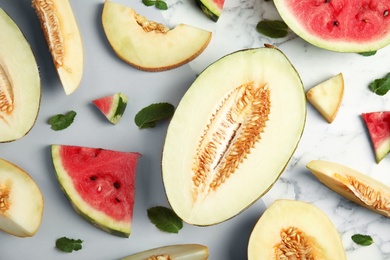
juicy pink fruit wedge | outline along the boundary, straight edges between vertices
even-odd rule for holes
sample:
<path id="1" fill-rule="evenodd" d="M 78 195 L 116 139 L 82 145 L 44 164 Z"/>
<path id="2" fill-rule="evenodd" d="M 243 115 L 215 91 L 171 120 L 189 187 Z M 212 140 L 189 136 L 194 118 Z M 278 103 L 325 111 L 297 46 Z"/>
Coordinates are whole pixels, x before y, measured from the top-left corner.
<path id="1" fill-rule="evenodd" d="M 377 112 L 363 113 L 361 118 L 363 118 L 370 136 L 371 140 L 374 150 L 377 163 L 379 163 L 390 151 L 390 111 L 383 112 Z"/>
<path id="2" fill-rule="evenodd" d="M 134 202 L 136 170 L 138 159 L 141 154 L 133 152 L 124 152 L 95 148 L 77 146 L 59 145 L 52 145 L 52 156 L 57 178 L 62 189 L 65 194 L 78 214 L 97 227 L 114 235 L 125 237 L 130 235 L 132 220 Z"/>
<path id="3" fill-rule="evenodd" d="M 94 104 L 103 114 L 112 124 L 118 124 L 123 115 L 126 109 L 127 105 L 128 97 L 124 94 L 119 92 L 113 95 L 111 95 L 99 98 L 92 101 Z"/>

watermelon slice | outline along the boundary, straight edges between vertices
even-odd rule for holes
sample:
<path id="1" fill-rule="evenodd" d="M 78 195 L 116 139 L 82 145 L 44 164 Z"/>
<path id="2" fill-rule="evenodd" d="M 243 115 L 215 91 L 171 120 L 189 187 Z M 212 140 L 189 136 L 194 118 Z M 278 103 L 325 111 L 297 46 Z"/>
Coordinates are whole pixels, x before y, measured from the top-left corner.
<path id="1" fill-rule="evenodd" d="M 135 191 L 135 182 L 137 162 L 141 154 L 133 152 L 122 152 L 98 148 L 64 145 L 52 145 L 52 158 L 56 173 L 56 176 L 63 191 L 78 214 L 97 227 L 111 234 L 124 237 L 129 237 L 131 229 Z"/>
<path id="2" fill-rule="evenodd" d="M 200 8 L 205 15 L 209 18 L 215 22 L 217 22 L 221 14 L 224 4 L 224 0 L 196 0 L 196 3 Z"/>
<path id="3" fill-rule="evenodd" d="M 367 127 L 375 153 L 376 161 L 378 164 L 390 151 L 390 111 L 386 111 L 382 112 L 377 112 L 363 113 L 362 116 Z"/>
<path id="4" fill-rule="evenodd" d="M 390 1 L 386 0 L 336 0 L 274 0 L 274 3 L 281 16 L 288 26 L 298 35 L 313 45 L 330 50 L 342 52 L 365 52 L 377 50 L 386 46 L 390 43 Z"/>
<path id="5" fill-rule="evenodd" d="M 92 101 L 95 105 L 105 116 L 112 124 L 117 124 L 120 120 L 122 116 L 125 111 L 127 105 L 128 97 L 124 94 L 120 92 L 113 95 L 107 96 L 100 98 L 96 99 Z"/>

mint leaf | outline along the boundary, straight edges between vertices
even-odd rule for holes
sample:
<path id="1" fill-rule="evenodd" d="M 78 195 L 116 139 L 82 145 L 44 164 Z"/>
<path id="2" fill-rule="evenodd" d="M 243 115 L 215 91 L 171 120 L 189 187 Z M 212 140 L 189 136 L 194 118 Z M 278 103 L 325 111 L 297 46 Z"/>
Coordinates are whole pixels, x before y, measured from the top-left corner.
<path id="1" fill-rule="evenodd" d="M 155 3 L 156 8 L 160 10 L 167 10 L 168 8 L 168 7 L 165 1 L 159 0 Z"/>
<path id="2" fill-rule="evenodd" d="M 52 116 L 49 120 L 49 124 L 51 125 L 51 129 L 55 130 L 56 131 L 62 130 L 66 128 L 72 124 L 76 115 L 76 112 L 72 110 L 65 114 L 59 114 Z"/>
<path id="3" fill-rule="evenodd" d="M 390 72 L 386 77 L 377 79 L 372 82 L 369 86 L 369 88 L 370 90 L 378 95 L 385 95 L 390 89 Z"/>
<path id="4" fill-rule="evenodd" d="M 156 126 L 156 122 L 171 117 L 173 114 L 175 109 L 173 105 L 168 103 L 154 103 L 140 110 L 136 115 L 134 120 L 136 124 L 140 129 L 147 128 L 153 128 Z"/>
<path id="5" fill-rule="evenodd" d="M 288 27 L 285 22 L 277 20 L 262 20 L 257 24 L 256 29 L 258 32 L 262 34 L 271 38 L 282 38 L 286 36 L 287 36 L 288 32 L 288 30 L 287 32 Z"/>
<path id="6" fill-rule="evenodd" d="M 156 4 L 156 0 L 142 0 L 142 3 L 147 6 L 152 6 Z"/>
<path id="7" fill-rule="evenodd" d="M 358 53 L 363 56 L 372 56 L 376 54 L 378 52 L 376 51 L 367 51 L 369 52 L 366 52 Z"/>
<path id="8" fill-rule="evenodd" d="M 159 230 L 170 233 L 178 233 L 181 228 L 183 227 L 183 223 L 182 221 L 176 214 L 173 210 L 165 207 L 159 206 L 154 206 L 156 207 L 149 208 L 147 211 L 147 215 L 149 219 Z"/>
<path id="9" fill-rule="evenodd" d="M 371 236 L 368 235 L 356 234 L 351 237 L 354 242 L 359 245 L 365 246 L 369 246 L 370 245 L 374 242 Z"/>
<path id="10" fill-rule="evenodd" d="M 81 245 L 83 241 L 79 239 L 71 239 L 66 237 L 62 237 L 56 240 L 56 248 L 64 252 L 70 253 L 73 251 L 77 251 L 82 249 L 82 245 Z"/>

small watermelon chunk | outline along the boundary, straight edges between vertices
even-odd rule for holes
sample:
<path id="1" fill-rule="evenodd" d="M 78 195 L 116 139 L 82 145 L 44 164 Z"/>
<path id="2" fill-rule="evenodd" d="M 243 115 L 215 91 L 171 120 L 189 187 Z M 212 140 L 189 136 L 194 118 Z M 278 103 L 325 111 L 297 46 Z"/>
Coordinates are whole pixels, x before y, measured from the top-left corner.
<path id="1" fill-rule="evenodd" d="M 376 161 L 378 164 L 390 151 L 390 111 L 386 111 L 382 112 L 377 112 L 363 113 L 362 116 L 368 130 L 375 153 Z"/>
<path id="2" fill-rule="evenodd" d="M 209 18 L 215 22 L 217 22 L 221 14 L 224 4 L 224 0 L 196 0 L 196 3 L 205 15 Z"/>
<path id="3" fill-rule="evenodd" d="M 57 179 L 63 191 L 77 213 L 95 226 L 111 234 L 123 237 L 129 237 L 131 229 L 135 192 L 136 170 L 138 159 L 142 154 L 134 152 L 123 152 L 103 149 L 78 146 L 64 145 L 58 145 L 52 144 L 52 157 Z"/>
<path id="4" fill-rule="evenodd" d="M 96 99 L 92 101 L 95 105 L 105 116 L 112 124 L 117 124 L 120 120 L 125 111 L 127 105 L 128 97 L 124 94 L 120 92 L 113 95 L 107 96 L 100 98 Z"/>

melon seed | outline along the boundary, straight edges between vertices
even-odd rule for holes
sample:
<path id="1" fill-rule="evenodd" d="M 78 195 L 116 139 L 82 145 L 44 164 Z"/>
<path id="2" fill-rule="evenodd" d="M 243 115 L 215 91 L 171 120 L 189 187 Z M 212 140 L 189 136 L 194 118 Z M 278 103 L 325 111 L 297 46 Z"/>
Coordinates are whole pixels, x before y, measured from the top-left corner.
<path id="1" fill-rule="evenodd" d="M 313 245 L 311 245 L 310 240 L 304 232 L 295 227 L 290 227 L 281 230 L 280 232 L 281 242 L 274 246 L 275 255 L 274 259 L 279 260 L 283 259 L 287 260 L 300 259 L 312 260 L 316 259 Z"/>
<path id="2" fill-rule="evenodd" d="M 60 23 L 55 11 L 55 7 L 52 1 L 48 0 L 33 0 L 32 5 L 35 10 L 38 17 L 40 21 L 42 29 L 49 45 L 49 49 L 52 55 L 54 63 L 56 68 L 63 66 L 64 56 L 64 51 L 63 38 L 62 34 L 60 30 Z"/>
<path id="3" fill-rule="evenodd" d="M 172 260 L 172 259 L 168 254 L 165 254 L 161 255 L 155 255 L 151 256 L 145 260 Z"/>
<path id="4" fill-rule="evenodd" d="M 208 125 L 205 128 L 203 135 L 200 139 L 196 155 L 193 161 L 193 184 L 200 190 L 208 189 L 215 190 L 233 174 L 241 162 L 243 162 L 250 151 L 260 139 L 260 135 L 264 128 L 270 112 L 270 92 L 267 85 L 256 87 L 251 82 L 240 86 L 229 92 L 220 105 L 212 115 Z"/>
<path id="5" fill-rule="evenodd" d="M 141 26 L 144 31 L 149 32 L 153 31 L 158 33 L 162 33 L 164 34 L 168 32 L 169 30 L 169 28 L 164 26 L 163 24 L 159 23 L 149 20 L 145 17 L 139 14 L 135 14 L 135 19 L 140 26 Z"/>
<path id="6" fill-rule="evenodd" d="M 14 107 L 13 102 L 13 95 L 12 86 L 7 74 L 4 69 L 0 63 L 0 111 L 8 114 L 12 112 Z"/>
<path id="7" fill-rule="evenodd" d="M 387 17 L 389 14 L 389 10 L 385 10 L 383 14 L 384 17 Z"/>
<path id="8" fill-rule="evenodd" d="M 8 210 L 10 205 L 9 196 L 9 191 L 7 187 L 3 185 L 0 185 L 0 212 L 3 214 Z"/>

